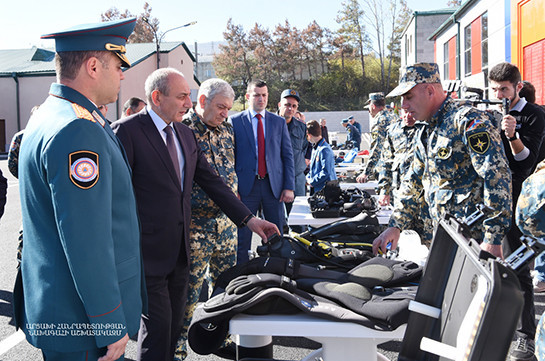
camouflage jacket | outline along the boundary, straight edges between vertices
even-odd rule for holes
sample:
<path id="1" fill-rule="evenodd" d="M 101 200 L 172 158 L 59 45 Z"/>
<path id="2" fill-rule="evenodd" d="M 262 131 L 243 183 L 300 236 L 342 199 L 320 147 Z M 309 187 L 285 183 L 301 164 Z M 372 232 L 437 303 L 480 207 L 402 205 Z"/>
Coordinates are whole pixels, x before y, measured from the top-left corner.
<path id="1" fill-rule="evenodd" d="M 220 125 L 213 129 L 209 129 L 202 121 L 192 108 L 183 118 L 182 122 L 192 129 L 201 148 L 211 166 L 223 179 L 236 194 L 238 186 L 238 180 L 235 170 L 234 135 L 233 130 L 231 125 L 225 121 Z M 192 217 L 213 217 L 222 211 L 219 208 L 199 186 L 194 181 L 191 195 Z"/>
<path id="2" fill-rule="evenodd" d="M 374 123 L 371 129 L 371 133 L 372 141 L 370 147 L 370 156 L 363 172 L 367 177 L 369 179 L 377 179 L 380 172 L 380 163 L 382 150 L 386 141 L 387 129 L 388 126 L 395 121 L 395 114 L 387 109 L 384 109 L 376 114 Z"/>
<path id="3" fill-rule="evenodd" d="M 545 237 L 545 160 L 538 164 L 536 171 L 523 182 L 521 193 L 518 200 L 516 211 L 516 222 L 521 231 L 525 234 L 537 237 Z"/>
<path id="4" fill-rule="evenodd" d="M 12 139 L 8 155 L 8 168 L 9 170 L 15 178 L 18 178 L 18 170 L 19 156 L 20 146 L 24 132 L 24 130 L 21 130 L 14 135 Z"/>
<path id="5" fill-rule="evenodd" d="M 419 214 L 418 195 L 424 188 L 424 195 L 432 218 L 436 223 L 447 213 L 459 218 L 467 217 L 476 210 L 479 204 L 484 204 L 494 210 L 482 223 L 472 229 L 474 238 L 492 244 L 499 245 L 510 226 L 512 204 L 511 197 L 511 175 L 501 141 L 499 131 L 494 127 L 489 115 L 474 108 L 466 106 L 460 106 L 448 97 L 429 122 L 429 127 L 422 128 L 418 133 L 413 161 L 409 170 L 403 179 L 395 209 L 390 220 L 390 225 L 404 230 L 413 216 Z"/>
<path id="6" fill-rule="evenodd" d="M 414 126 L 410 127 L 405 126 L 401 119 L 387 126 L 387 132 L 379 168 L 378 187 L 379 194 L 384 195 L 390 195 L 399 189 L 402 177 L 408 170 L 412 161 L 414 150 L 415 136 L 420 128 L 426 125 L 424 122 L 416 122 Z"/>

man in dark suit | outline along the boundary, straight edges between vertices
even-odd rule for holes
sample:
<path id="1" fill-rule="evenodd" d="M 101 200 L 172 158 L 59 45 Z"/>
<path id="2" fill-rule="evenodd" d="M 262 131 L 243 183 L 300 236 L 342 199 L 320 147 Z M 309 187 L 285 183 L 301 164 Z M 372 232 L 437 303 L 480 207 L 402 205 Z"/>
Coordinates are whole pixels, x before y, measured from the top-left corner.
<path id="1" fill-rule="evenodd" d="M 56 40 L 56 65 L 58 82 L 51 85 L 49 97 L 31 117 L 25 131 L 18 164 L 24 236 L 21 267 L 14 290 L 14 313 L 17 327 L 24 331 L 29 342 L 41 350 L 47 361 L 88 360 L 113 361 L 122 357 L 130 335 L 137 334 L 141 314 L 145 307 L 145 295 L 136 200 L 132 188 L 130 170 L 121 145 L 96 105 L 115 102 L 123 74 L 122 68 L 131 66 L 125 55 L 125 44 L 135 25 L 136 18 L 76 27 L 41 37 Z"/>
<path id="2" fill-rule="evenodd" d="M 238 227 L 246 226 L 264 238 L 278 231 L 273 224 L 253 217 L 251 213 L 209 165 L 191 129 L 181 123 L 182 117 L 192 105 L 189 85 L 181 73 L 173 68 L 163 68 L 155 71 L 146 79 L 145 88 L 148 106 L 139 113 L 117 121 L 112 126 L 125 148 L 133 174 L 133 181 L 142 229 L 142 247 L 149 304 L 148 314 L 143 315 L 138 340 L 138 360 L 172 361 L 177 340 L 181 332 L 188 287 L 190 255 L 189 238 L 191 211 L 190 196 L 194 180 Z"/>
<path id="3" fill-rule="evenodd" d="M 266 219 L 277 225 L 278 229 L 282 230 L 285 217 L 285 212 L 283 202 L 293 202 L 295 177 L 292 145 L 285 119 L 275 114 L 265 110 L 268 99 L 268 91 L 266 83 L 261 80 L 250 82 L 247 88 L 246 98 L 249 104 L 249 109 L 231 117 L 235 138 L 235 165 L 239 183 L 238 192 L 245 205 L 255 214 L 261 208 Z M 251 244 L 251 231 L 245 227 L 238 231 L 238 241 L 237 264 L 246 263 L 249 258 L 248 254 Z"/>

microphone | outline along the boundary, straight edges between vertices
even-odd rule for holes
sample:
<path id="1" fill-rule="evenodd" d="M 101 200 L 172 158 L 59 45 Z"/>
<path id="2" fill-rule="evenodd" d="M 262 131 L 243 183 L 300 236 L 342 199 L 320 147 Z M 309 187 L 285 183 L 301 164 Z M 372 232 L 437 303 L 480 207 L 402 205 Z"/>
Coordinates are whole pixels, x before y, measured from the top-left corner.
<path id="1" fill-rule="evenodd" d="M 509 113 L 510 103 L 510 99 L 506 98 L 504 98 L 502 99 L 503 115 L 507 115 Z"/>
<path id="2" fill-rule="evenodd" d="M 502 100 L 503 114 L 504 116 L 508 114 L 509 112 L 510 103 L 510 99 L 508 98 L 503 98 Z M 506 137 L 509 138 L 507 131 L 504 131 Z"/>

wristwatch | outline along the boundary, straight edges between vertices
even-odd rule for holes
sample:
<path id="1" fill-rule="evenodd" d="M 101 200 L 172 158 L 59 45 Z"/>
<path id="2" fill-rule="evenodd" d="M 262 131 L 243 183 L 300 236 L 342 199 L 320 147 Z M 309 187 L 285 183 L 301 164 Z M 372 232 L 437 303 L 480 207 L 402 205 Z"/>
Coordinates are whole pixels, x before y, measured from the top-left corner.
<path id="1" fill-rule="evenodd" d="M 515 132 L 513 137 L 508 138 L 508 139 L 510 142 L 516 140 L 516 139 L 520 139 L 519 136 L 518 132 Z"/>
<path id="2" fill-rule="evenodd" d="M 248 222 L 253 218 L 255 217 L 253 216 L 255 215 L 251 214 L 249 215 L 245 218 L 244 219 L 241 223 L 240 226 L 240 228 L 246 227 Z"/>

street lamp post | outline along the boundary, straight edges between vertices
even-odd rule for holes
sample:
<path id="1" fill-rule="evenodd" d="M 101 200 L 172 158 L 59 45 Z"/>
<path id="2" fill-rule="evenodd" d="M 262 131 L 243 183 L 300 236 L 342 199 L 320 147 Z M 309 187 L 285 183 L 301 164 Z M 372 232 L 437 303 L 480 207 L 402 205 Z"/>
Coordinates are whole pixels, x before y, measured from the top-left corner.
<path id="1" fill-rule="evenodd" d="M 160 44 L 166 33 L 167 33 L 174 30 L 186 27 L 193 25 L 197 23 L 197 21 L 193 21 L 189 23 L 176 27 L 167 30 L 159 37 L 156 30 L 154 26 L 153 26 L 149 23 L 149 19 L 147 17 L 143 17 L 142 20 L 149 25 L 154 34 L 156 45 L 157 67 L 158 70 L 160 67 Z"/>

